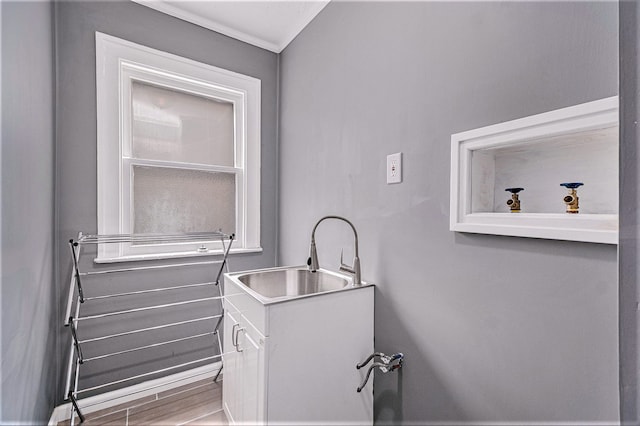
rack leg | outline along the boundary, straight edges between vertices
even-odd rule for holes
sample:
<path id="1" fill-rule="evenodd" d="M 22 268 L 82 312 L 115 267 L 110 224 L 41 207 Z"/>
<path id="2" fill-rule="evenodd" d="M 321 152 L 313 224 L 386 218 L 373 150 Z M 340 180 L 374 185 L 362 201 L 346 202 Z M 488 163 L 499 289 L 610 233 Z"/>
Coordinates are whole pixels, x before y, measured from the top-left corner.
<path id="1" fill-rule="evenodd" d="M 78 288 L 78 292 L 80 299 L 80 303 L 84 303 L 85 299 L 84 298 L 83 291 L 81 283 L 79 270 L 78 266 L 79 250 L 78 243 L 70 239 L 69 244 L 72 256 L 74 273 L 76 278 L 76 283 Z M 78 247 L 78 254 L 76 252 L 76 247 Z"/>
<path id="2" fill-rule="evenodd" d="M 68 397 L 72 404 L 74 410 L 78 415 L 80 419 L 80 423 L 82 423 L 85 421 L 85 417 L 82 413 L 77 403 L 77 401 L 73 395 L 73 392 L 69 391 L 68 396 Z"/>
<path id="3" fill-rule="evenodd" d="M 223 367 L 223 365 L 222 365 L 216 374 L 213 380 L 214 383 L 217 383 L 218 378 L 222 371 Z"/>
<path id="4" fill-rule="evenodd" d="M 216 285 L 219 285 L 221 276 L 225 267 L 228 269 L 227 264 L 227 260 L 233 241 L 235 234 L 230 235 L 230 240 L 228 245 L 225 250 L 224 244 L 224 240 L 221 240 L 222 242 L 224 252 L 223 261 L 218 272 L 216 279 Z"/>
<path id="5" fill-rule="evenodd" d="M 216 383 L 222 371 L 224 365 L 222 357 L 223 352 L 222 345 L 220 338 L 220 334 L 218 330 L 217 329 L 215 333 L 218 343 L 218 347 L 220 355 L 221 354 L 220 358 L 220 362 L 221 364 L 220 368 L 216 374 L 213 381 Z"/>
<path id="6" fill-rule="evenodd" d="M 74 342 L 74 343 L 78 356 L 79 363 L 82 364 L 84 360 L 83 361 L 83 356 L 76 332 L 76 326 L 72 317 L 71 316 L 69 320 L 70 328 Z"/>
<path id="7" fill-rule="evenodd" d="M 224 314 L 224 310 L 222 313 L 222 314 L 218 320 L 215 327 L 214 328 L 214 332 L 217 333 L 218 333 L 219 329 L 219 327 L 223 319 Z"/>

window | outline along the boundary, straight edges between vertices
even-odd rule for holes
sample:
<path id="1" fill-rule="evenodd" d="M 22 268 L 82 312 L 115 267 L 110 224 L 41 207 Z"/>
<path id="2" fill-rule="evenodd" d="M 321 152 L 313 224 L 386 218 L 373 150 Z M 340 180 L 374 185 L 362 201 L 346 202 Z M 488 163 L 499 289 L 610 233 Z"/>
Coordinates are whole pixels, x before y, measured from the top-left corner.
<path id="1" fill-rule="evenodd" d="M 260 81 L 256 79 L 152 49 L 96 32 L 98 179 L 98 234 L 199 232 L 220 230 L 236 234 L 232 252 L 261 251 L 259 222 L 260 154 Z M 219 253 L 222 248 L 219 241 L 175 244 L 134 245 L 99 248 L 97 262 Z"/>

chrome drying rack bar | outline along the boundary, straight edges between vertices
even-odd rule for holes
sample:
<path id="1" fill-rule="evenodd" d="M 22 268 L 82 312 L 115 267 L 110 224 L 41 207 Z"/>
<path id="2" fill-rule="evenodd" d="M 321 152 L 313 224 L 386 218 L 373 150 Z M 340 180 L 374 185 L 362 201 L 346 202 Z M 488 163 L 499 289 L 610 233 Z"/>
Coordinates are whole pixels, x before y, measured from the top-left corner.
<path id="1" fill-rule="evenodd" d="M 64 325 L 69 328 L 71 334 L 65 393 L 65 397 L 71 404 L 71 426 L 75 420 L 74 412 L 78 415 L 81 424 L 85 418 L 79 403 L 79 396 L 105 388 L 164 374 L 169 374 L 178 370 L 216 360 L 219 366 L 206 372 L 215 372 L 214 382 L 222 371 L 222 346 L 218 331 L 224 315 L 219 283 L 224 269 L 228 270 L 227 258 L 235 235 L 218 232 L 202 233 L 85 235 L 80 233 L 77 240 L 70 240 L 69 245 L 72 262 L 72 271 L 64 320 Z M 222 258 L 218 260 L 105 269 L 94 271 L 80 271 L 79 265 L 83 246 L 88 245 L 113 244 L 155 244 L 185 242 L 204 242 L 220 241 L 222 248 Z M 218 354 L 143 373 L 82 389 L 79 388 L 80 368 L 84 363 L 98 361 L 121 355 L 160 347 L 204 337 L 214 337 L 217 344 Z M 133 272 L 158 269 L 182 268 L 202 265 L 219 265 L 216 276 L 212 281 L 173 285 L 166 287 L 124 292 L 95 296 L 85 294 L 86 290 L 83 286 L 83 277 L 124 272 Z M 78 324 L 115 316 L 185 306 L 203 302 L 218 302 L 220 314 L 167 323 L 84 339 L 78 337 Z M 217 320 L 214 328 L 210 331 L 162 341 L 89 357 L 83 356 L 82 347 L 97 342 L 125 336 L 133 335 L 212 320 Z M 146 294 L 158 294 L 163 292 L 197 288 L 203 288 L 211 285 L 217 289 L 217 296 L 205 297 L 155 305 L 116 310 L 104 313 L 81 316 L 81 307 L 84 303 L 99 300 L 125 298 L 131 296 Z M 162 385 L 155 385 L 143 390 L 139 389 L 132 393 L 139 393 Z"/>

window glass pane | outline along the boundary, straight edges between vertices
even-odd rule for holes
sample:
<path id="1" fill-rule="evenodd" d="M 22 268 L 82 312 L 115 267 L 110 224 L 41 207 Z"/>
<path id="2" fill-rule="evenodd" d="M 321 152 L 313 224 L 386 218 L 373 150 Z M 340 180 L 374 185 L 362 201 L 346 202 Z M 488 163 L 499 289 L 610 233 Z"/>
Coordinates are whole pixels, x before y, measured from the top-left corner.
<path id="1" fill-rule="evenodd" d="M 138 158 L 230 166 L 234 166 L 234 112 L 232 103 L 134 81 L 132 81 L 132 147 L 133 157 Z"/>
<path id="2" fill-rule="evenodd" d="M 229 173 L 210 172 L 158 167 L 133 166 L 133 232 L 138 233 L 161 233 L 215 231 L 221 229 L 226 233 L 234 233 L 236 212 L 235 199 L 235 174 Z"/>

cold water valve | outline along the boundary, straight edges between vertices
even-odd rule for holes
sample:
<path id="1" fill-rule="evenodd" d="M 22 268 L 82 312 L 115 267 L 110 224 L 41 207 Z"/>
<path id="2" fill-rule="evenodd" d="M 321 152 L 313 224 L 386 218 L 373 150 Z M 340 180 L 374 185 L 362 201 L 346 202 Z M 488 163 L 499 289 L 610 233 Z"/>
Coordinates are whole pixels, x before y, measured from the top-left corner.
<path id="1" fill-rule="evenodd" d="M 505 191 L 511 192 L 511 199 L 509 199 L 506 203 L 508 207 L 509 205 L 511 213 L 517 213 L 521 211 L 520 202 L 518 194 L 521 191 L 525 189 L 523 188 L 506 188 Z"/>
<path id="2" fill-rule="evenodd" d="M 568 183 L 562 183 L 559 185 L 563 186 L 569 190 L 569 194 L 564 197 L 563 200 L 566 205 L 566 212 L 568 213 L 575 214 L 579 213 L 579 198 L 577 194 L 577 188 L 584 184 L 580 182 L 570 182 Z"/>

